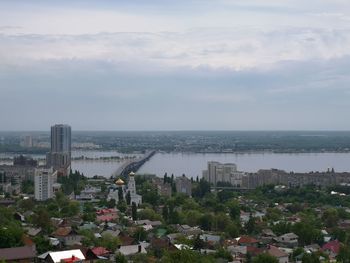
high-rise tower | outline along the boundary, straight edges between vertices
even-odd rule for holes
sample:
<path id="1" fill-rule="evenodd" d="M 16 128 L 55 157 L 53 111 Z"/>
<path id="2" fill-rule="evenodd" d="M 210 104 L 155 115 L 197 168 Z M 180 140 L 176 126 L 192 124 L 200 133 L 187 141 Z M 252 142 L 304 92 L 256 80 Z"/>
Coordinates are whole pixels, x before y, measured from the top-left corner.
<path id="1" fill-rule="evenodd" d="M 57 124 L 51 127 L 51 151 L 47 155 L 47 166 L 51 167 L 55 170 L 57 170 L 59 175 L 68 175 L 71 165 L 71 128 L 69 125 Z"/>

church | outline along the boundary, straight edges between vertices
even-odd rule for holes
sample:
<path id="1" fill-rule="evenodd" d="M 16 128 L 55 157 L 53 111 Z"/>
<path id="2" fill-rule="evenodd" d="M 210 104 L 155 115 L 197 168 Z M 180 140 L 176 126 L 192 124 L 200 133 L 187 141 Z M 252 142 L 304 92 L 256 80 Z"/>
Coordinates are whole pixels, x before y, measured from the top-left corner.
<path id="1" fill-rule="evenodd" d="M 122 188 L 122 190 L 124 201 L 126 198 L 126 196 L 129 191 L 130 193 L 130 200 L 131 198 L 130 204 L 134 203 L 139 206 L 142 202 L 142 196 L 137 194 L 136 192 L 135 173 L 131 172 L 128 177 L 128 183 L 126 186 L 124 181 L 120 178 L 115 182 L 115 186 L 114 187 L 110 189 L 107 199 L 108 200 L 115 199 L 117 204 L 119 200 L 119 196 L 118 194 L 119 188 Z"/>

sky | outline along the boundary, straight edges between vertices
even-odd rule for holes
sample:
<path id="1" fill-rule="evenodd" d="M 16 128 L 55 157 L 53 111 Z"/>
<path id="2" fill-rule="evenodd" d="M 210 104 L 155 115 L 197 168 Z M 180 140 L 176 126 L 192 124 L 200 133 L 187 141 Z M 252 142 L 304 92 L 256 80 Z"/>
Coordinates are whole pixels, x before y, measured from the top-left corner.
<path id="1" fill-rule="evenodd" d="M 58 1 L 30 0 L 0 0 L 0 130 L 48 130 L 51 125 L 57 123 L 71 124 L 73 130 L 350 130 L 350 0 L 151 0 L 116 1 L 102 0 L 62 0 Z"/>

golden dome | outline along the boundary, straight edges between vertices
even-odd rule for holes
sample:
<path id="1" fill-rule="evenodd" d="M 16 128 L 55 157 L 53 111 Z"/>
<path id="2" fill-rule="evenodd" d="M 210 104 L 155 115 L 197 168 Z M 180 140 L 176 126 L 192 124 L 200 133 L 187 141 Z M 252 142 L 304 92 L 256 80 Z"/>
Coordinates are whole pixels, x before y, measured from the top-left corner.
<path id="1" fill-rule="evenodd" d="M 122 185 L 124 185 L 124 181 L 120 178 L 114 183 L 121 186 Z"/>
<path id="2" fill-rule="evenodd" d="M 134 172 L 130 172 L 129 175 L 130 176 L 135 176 L 135 173 Z"/>

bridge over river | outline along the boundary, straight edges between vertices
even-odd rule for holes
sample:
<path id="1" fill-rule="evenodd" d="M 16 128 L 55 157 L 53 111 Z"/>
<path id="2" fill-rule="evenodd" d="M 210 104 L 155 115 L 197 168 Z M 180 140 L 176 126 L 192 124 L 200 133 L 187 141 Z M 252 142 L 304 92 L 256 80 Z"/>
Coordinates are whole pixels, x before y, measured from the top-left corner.
<path id="1" fill-rule="evenodd" d="M 146 162 L 157 152 L 155 151 L 152 151 L 148 152 L 141 157 L 136 159 L 127 161 L 121 166 L 119 168 L 113 175 L 115 177 L 121 176 L 125 176 L 129 174 L 131 172 L 137 172 L 145 162 Z"/>

